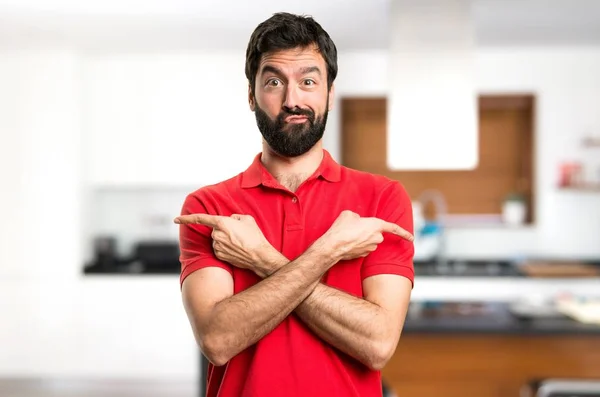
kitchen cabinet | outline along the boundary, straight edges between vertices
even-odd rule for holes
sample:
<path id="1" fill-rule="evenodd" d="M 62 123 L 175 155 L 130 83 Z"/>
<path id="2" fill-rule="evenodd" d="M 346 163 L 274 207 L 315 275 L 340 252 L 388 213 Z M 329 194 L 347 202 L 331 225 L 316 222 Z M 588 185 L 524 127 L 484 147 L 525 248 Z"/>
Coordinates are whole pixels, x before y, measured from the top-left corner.
<path id="1" fill-rule="evenodd" d="M 583 378 L 600 379 L 600 327 L 580 324 L 566 318 L 555 318 L 519 320 L 510 316 L 501 303 L 489 315 L 428 315 L 409 317 L 395 354 L 382 371 L 382 377 L 397 395 L 426 397 L 443 395 L 447 397 L 475 396 L 480 397 L 512 397 L 520 395 L 520 390 L 532 381 L 549 378 Z"/>
<path id="2" fill-rule="evenodd" d="M 477 168 L 480 157 L 484 157 L 478 150 L 477 82 L 475 28 L 471 2 L 463 0 L 447 1 L 443 0 L 425 1 L 391 1 L 388 9 L 389 27 L 389 61 L 390 65 L 387 122 L 387 168 L 397 171 L 418 170 L 473 170 Z"/>
<path id="3" fill-rule="evenodd" d="M 475 396 L 480 397 L 511 397 L 518 396 L 520 391 L 528 382 L 545 378 L 587 378 L 600 379 L 600 335 L 556 335 L 552 336 L 503 334 L 488 335 L 463 333 L 464 334 L 430 334 L 420 335 L 412 334 L 403 336 L 395 355 L 382 372 L 382 376 L 398 396 L 417 396 L 421 397 L 438 396 L 442 390 L 445 397 Z"/>
<path id="4" fill-rule="evenodd" d="M 99 376 L 140 378 L 147 377 L 192 377 L 197 370 L 196 355 L 198 350 L 181 301 L 178 278 L 170 276 L 140 277 L 133 276 L 125 278 L 117 276 L 108 276 L 84 280 L 80 285 L 77 311 L 78 349 L 79 363 L 78 372 L 91 377 Z"/>
<path id="5" fill-rule="evenodd" d="M 31 378 L 79 378 L 96 379 L 119 378 L 140 379 L 157 378 L 194 379 L 198 371 L 198 349 L 181 301 L 178 276 L 137 276 L 123 277 L 110 275 L 81 279 L 45 279 L 37 281 L 0 281 L 0 316 L 3 320 L 0 337 L 3 342 L 0 357 L 0 376 Z"/>
<path id="6" fill-rule="evenodd" d="M 247 104 L 247 82 L 244 75 L 244 58 L 220 54 L 192 55 L 143 55 L 88 59 L 84 71 L 85 157 L 88 183 L 95 186 L 200 186 L 229 178 L 246 169 L 261 148 L 261 141 L 254 117 Z"/>

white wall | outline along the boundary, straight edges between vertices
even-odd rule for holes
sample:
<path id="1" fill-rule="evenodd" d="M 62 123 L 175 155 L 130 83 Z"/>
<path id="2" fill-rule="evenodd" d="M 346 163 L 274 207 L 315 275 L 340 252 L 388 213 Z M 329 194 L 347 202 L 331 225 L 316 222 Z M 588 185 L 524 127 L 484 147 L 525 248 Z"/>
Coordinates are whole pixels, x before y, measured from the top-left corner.
<path id="1" fill-rule="evenodd" d="M 182 308 L 177 277 L 85 279 L 82 275 L 84 236 L 82 232 L 89 226 L 90 219 L 86 217 L 94 209 L 84 208 L 81 96 L 81 58 L 65 50 L 0 53 L 0 169 L 1 183 L 0 208 L 0 376 L 165 377 L 194 379 L 198 369 L 197 350 Z"/>
<path id="2" fill-rule="evenodd" d="M 81 168 L 79 144 L 80 128 L 78 61 L 69 52 L 27 52 L 4 54 L 0 57 L 0 100 L 3 104 L 0 128 L 2 139 L 2 201 L 1 210 L 7 223 L 2 222 L 2 265 L 0 272 L 3 278 L 22 279 L 63 276 L 72 272 L 75 268 L 55 267 L 43 260 L 60 258 L 71 264 L 78 255 L 77 249 L 64 250 L 78 235 L 80 203 L 78 192 L 81 188 L 79 172 Z M 27 257 L 35 267 L 23 265 L 23 261 Z"/>
<path id="3" fill-rule="evenodd" d="M 85 60 L 83 70 L 85 113 L 85 126 L 86 180 L 95 185 L 121 186 L 125 187 L 144 186 L 176 187 L 210 184 L 229 178 L 244 169 L 261 149 L 260 136 L 247 100 L 247 81 L 244 74 L 244 53 L 218 52 L 206 53 L 180 52 L 172 54 L 167 53 L 95 57 Z"/>

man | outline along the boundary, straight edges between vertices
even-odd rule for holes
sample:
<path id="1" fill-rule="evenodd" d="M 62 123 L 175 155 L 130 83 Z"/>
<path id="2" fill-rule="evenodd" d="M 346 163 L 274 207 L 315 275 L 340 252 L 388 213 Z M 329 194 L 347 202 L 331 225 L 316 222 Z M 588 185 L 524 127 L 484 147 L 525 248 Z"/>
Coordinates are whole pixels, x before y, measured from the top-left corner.
<path id="1" fill-rule="evenodd" d="M 179 218 L 182 271 L 181 278 L 183 302 L 198 344 L 209 360 L 207 393 L 209 397 L 334 396 L 365 397 L 382 395 L 380 372 L 396 348 L 408 307 L 413 280 L 412 212 L 409 197 L 400 183 L 380 176 L 352 170 L 337 164 L 322 147 L 322 138 L 334 94 L 334 82 L 337 72 L 337 50 L 329 35 L 311 18 L 279 12 L 260 24 L 251 36 L 246 54 L 246 75 L 249 81 L 248 98 L 263 138 L 263 149 L 247 170 L 229 180 L 199 189 L 187 197 Z"/>

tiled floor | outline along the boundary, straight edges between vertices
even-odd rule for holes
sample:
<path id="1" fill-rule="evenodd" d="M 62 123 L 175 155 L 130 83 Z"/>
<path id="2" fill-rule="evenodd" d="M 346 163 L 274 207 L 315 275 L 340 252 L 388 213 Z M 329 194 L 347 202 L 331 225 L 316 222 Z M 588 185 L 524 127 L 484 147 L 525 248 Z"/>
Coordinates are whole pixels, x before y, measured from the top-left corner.
<path id="1" fill-rule="evenodd" d="M 198 385 L 193 382 L 153 381 L 94 380 L 87 381 L 83 380 L 45 380 L 23 379 L 0 379 L 0 397 L 7 397 L 198 397 Z"/>

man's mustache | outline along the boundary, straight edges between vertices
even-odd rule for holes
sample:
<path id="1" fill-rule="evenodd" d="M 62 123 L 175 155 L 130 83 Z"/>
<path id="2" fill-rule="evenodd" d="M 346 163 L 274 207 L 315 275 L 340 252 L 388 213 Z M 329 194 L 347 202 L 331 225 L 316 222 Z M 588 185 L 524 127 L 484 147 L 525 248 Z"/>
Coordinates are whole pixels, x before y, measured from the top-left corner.
<path id="1" fill-rule="evenodd" d="M 306 116 L 310 121 L 314 120 L 314 112 L 310 109 L 302 109 L 297 107 L 295 108 L 287 108 L 282 111 L 279 116 L 279 120 L 283 121 L 286 117 L 291 116 Z"/>

